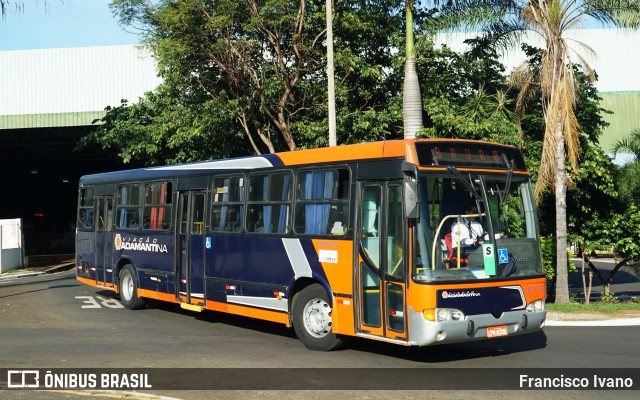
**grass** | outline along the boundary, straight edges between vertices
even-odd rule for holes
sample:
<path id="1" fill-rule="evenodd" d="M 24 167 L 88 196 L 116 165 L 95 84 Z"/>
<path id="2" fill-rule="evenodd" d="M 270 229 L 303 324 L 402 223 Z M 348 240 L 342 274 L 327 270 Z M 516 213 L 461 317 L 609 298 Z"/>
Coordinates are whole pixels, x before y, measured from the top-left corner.
<path id="1" fill-rule="evenodd" d="M 580 303 L 559 304 L 551 303 L 547 303 L 546 306 L 548 311 L 575 313 L 618 313 L 628 311 L 640 311 L 640 302 L 636 301 L 628 301 L 630 302 L 612 303 L 594 302 L 587 305 Z"/>
<path id="2" fill-rule="evenodd" d="M 25 268 L 17 268 L 19 269 L 14 269 L 0 274 L 1 277 L 16 275 L 28 273 L 38 273 L 42 272 L 42 271 Z"/>
<path id="3" fill-rule="evenodd" d="M 19 268 L 21 269 L 15 269 L 5 272 L 0 275 L 4 276 L 8 276 L 20 274 L 25 273 L 25 269 Z"/>

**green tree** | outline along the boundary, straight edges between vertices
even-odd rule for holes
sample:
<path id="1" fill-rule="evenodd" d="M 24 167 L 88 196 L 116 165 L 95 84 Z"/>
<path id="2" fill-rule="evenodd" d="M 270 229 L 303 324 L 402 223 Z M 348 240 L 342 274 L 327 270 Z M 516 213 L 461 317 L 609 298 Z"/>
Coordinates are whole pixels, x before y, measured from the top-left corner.
<path id="1" fill-rule="evenodd" d="M 620 183 L 619 192 L 621 201 L 630 204 L 636 204 L 640 203 L 640 128 L 632 131 L 629 136 L 616 142 L 613 149 L 615 153 L 629 153 L 633 155 L 634 159 L 621 167 L 618 172 L 618 180 Z"/>
<path id="2" fill-rule="evenodd" d="M 513 121 L 513 105 L 515 98 L 508 91 L 508 85 L 504 75 L 504 67 L 500 62 L 495 48 L 488 45 L 482 38 L 469 40 L 471 51 L 464 53 L 456 53 L 446 47 L 436 48 L 429 33 L 420 36 L 417 61 L 419 69 L 419 79 L 422 83 L 422 101 L 425 106 L 425 127 L 419 132 L 419 136 L 438 138 L 461 138 L 491 141 L 518 146 L 523 146 L 519 125 Z"/>
<path id="3" fill-rule="evenodd" d="M 0 8 L 1 14 L 4 18 L 11 5 L 11 0 L 0 0 Z M 15 0 L 17 1 L 13 1 L 14 6 L 16 11 L 21 12 L 23 11 L 24 5 L 22 1 Z"/>
<path id="4" fill-rule="evenodd" d="M 540 66 L 535 70 L 525 62 L 514 75 L 514 79 L 521 91 L 517 106 L 525 103 L 532 89 L 541 91 L 542 106 L 545 123 L 541 159 L 535 190 L 537 200 L 541 201 L 543 193 L 550 189 L 555 193 L 555 210 L 558 272 L 556 290 L 556 302 L 565 303 L 569 301 L 566 273 L 567 223 L 566 195 L 569 178 L 567 171 L 567 157 L 573 171 L 578 171 L 579 127 L 575 114 L 576 90 L 572 53 L 567 36 L 567 30 L 578 27 L 586 17 L 591 17 L 613 26 L 629 28 L 637 28 L 640 23 L 640 1 L 636 0 L 524 0 L 473 0 L 455 3 L 443 13 L 442 19 L 449 25 L 459 25 L 463 23 L 468 27 L 480 26 L 490 32 L 498 43 L 508 45 L 522 38 L 522 32 L 531 31 L 543 40 L 544 46 L 540 54 Z M 582 64 L 590 71 L 587 63 L 581 59 Z"/>
<path id="5" fill-rule="evenodd" d="M 197 0 L 162 0 L 154 3 L 134 0 L 114 0 L 111 7 L 123 26 L 142 28 L 145 45 L 150 47 L 159 63 L 159 72 L 166 80 L 167 75 L 177 76 L 169 83 L 174 91 L 204 93 L 208 97 L 207 101 L 224 110 L 242 131 L 253 154 L 320 146 L 326 144 L 326 76 L 323 72 L 326 58 L 324 42 L 326 15 L 319 2 L 272 0 L 263 1 Z M 398 92 L 394 71 L 387 70 L 395 57 L 393 40 L 397 41 L 400 35 L 387 33 L 398 27 L 402 21 L 400 1 L 394 0 L 368 1 L 336 2 L 334 19 L 336 49 L 335 60 L 339 142 L 346 143 L 356 140 L 350 133 L 367 131 L 361 139 L 378 140 L 390 137 L 398 130 L 398 110 L 390 103 Z M 128 139 L 123 136 L 121 143 L 126 146 Z"/>
<path id="6" fill-rule="evenodd" d="M 196 90 L 188 92 L 182 90 L 183 86 L 175 82 L 183 78 L 175 75 L 165 76 L 165 80 L 155 91 L 148 93 L 136 103 L 130 104 L 124 99 L 119 106 L 105 108 L 106 113 L 95 130 L 80 140 L 80 147 L 98 143 L 103 149 L 116 152 L 125 163 L 140 162 L 149 165 L 167 164 L 198 161 L 206 159 L 227 157 L 230 153 L 238 155 L 248 155 L 249 144 L 242 130 L 228 111 L 229 103 L 225 103 L 226 107 L 221 107 L 205 93 Z"/>
<path id="7" fill-rule="evenodd" d="M 640 210 L 637 206 L 638 194 L 638 162 L 640 131 L 634 130 L 629 137 L 617 142 L 614 151 L 629 151 L 636 155 L 636 160 L 620 168 L 616 166 L 603 154 L 593 155 L 582 162 L 581 177 L 578 181 L 579 187 L 582 182 L 596 190 L 577 191 L 580 197 L 576 199 L 583 218 L 576 218 L 577 232 L 576 239 L 583 244 L 583 249 L 589 266 L 602 285 L 604 295 L 608 297 L 616 274 L 632 260 L 640 260 L 640 234 L 637 227 L 640 222 Z M 608 251 L 612 249 L 621 258 L 607 276 L 595 266 L 590 255 L 595 250 Z"/>
<path id="8" fill-rule="evenodd" d="M 8 11 L 9 12 L 12 8 L 17 13 L 24 13 L 24 0 L 0 0 L 0 13 L 4 19 Z M 41 2 L 47 9 L 49 4 L 47 0 L 44 0 Z M 58 0 L 62 3 L 64 0 Z"/>
<path id="9" fill-rule="evenodd" d="M 144 41 L 153 51 L 163 74 L 169 71 L 178 69 L 185 75 L 192 75 L 195 79 L 189 83 L 200 86 L 215 101 L 232 100 L 234 107 L 228 107 L 243 129 L 255 153 L 275 152 L 279 142 L 290 151 L 298 147 L 290 126 L 291 118 L 306 108 L 301 87 L 308 72 L 319 70 L 321 29 L 318 8 L 315 2 L 272 0 L 263 1 L 249 0 L 220 0 L 216 1 L 194 0 L 162 0 L 156 5 L 134 0 L 117 0 L 112 3 L 113 8 L 123 25 L 143 26 Z"/>

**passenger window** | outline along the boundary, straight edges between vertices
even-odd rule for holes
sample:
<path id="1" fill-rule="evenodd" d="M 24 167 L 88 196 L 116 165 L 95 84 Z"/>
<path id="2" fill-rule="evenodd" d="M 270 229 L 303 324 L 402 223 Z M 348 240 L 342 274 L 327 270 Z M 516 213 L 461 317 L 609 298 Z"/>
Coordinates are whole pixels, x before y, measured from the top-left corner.
<path id="1" fill-rule="evenodd" d="M 121 185 L 118 189 L 117 226 L 122 229 L 140 229 L 140 207 L 141 203 L 140 186 L 139 184 L 130 184 L 128 185 Z"/>
<path id="2" fill-rule="evenodd" d="M 290 173 L 272 173 L 274 174 L 256 175 L 250 177 L 249 197 L 247 223 L 247 231 L 257 233 L 275 233 L 280 234 L 289 233 L 289 229 L 291 192 L 291 183 L 292 177 Z"/>
<path id="3" fill-rule="evenodd" d="M 145 202 L 143 216 L 143 228 L 153 230 L 165 230 L 169 229 L 170 225 L 172 210 L 172 182 L 157 182 L 145 185 Z"/>
<path id="4" fill-rule="evenodd" d="M 212 207 L 211 226 L 213 231 L 218 232 L 241 232 L 244 220 L 245 180 L 243 176 L 232 176 L 230 177 L 223 177 L 214 179 L 214 188 L 212 202 Z"/>
<path id="5" fill-rule="evenodd" d="M 295 227 L 297 233 L 304 234 L 326 236 L 343 236 L 348 231 L 349 181 L 349 171 L 344 169 L 309 171 L 300 173 L 298 179 Z"/>
<path id="6" fill-rule="evenodd" d="M 94 211 L 94 188 L 89 187 L 87 188 L 83 188 L 80 190 L 80 194 L 78 212 L 77 225 L 79 229 L 93 229 Z"/>

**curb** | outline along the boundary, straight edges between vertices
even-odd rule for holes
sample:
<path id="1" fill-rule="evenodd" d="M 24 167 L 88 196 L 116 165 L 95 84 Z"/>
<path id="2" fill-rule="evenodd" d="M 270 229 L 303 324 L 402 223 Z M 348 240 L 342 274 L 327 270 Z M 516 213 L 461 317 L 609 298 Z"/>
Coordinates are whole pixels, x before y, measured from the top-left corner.
<path id="1" fill-rule="evenodd" d="M 14 280 L 31 277 L 55 273 L 69 270 L 74 267 L 74 263 L 67 263 L 63 264 L 57 265 L 43 271 L 33 272 L 28 272 L 15 274 L 4 276 L 0 275 L 0 281 L 7 281 Z"/>
<path id="2" fill-rule="evenodd" d="M 617 319 L 599 320 L 546 320 L 545 326 L 552 326 L 575 327 L 593 327 L 600 326 L 604 327 L 627 326 L 640 326 L 640 318 L 630 318 L 626 319 L 622 318 L 615 318 Z"/>
<path id="3" fill-rule="evenodd" d="M 43 275 L 46 273 L 44 272 L 32 272 L 30 273 L 16 274 L 5 276 L 0 276 L 0 281 L 6 281 L 17 280 L 23 278 L 33 277 L 36 276 Z"/>
<path id="4" fill-rule="evenodd" d="M 551 312 L 547 311 L 545 326 L 564 326 L 583 327 L 606 326 L 610 327 L 619 326 L 640 326 L 640 314 L 635 312 L 613 315 L 610 316 L 605 314 L 584 312 L 576 313 Z"/>

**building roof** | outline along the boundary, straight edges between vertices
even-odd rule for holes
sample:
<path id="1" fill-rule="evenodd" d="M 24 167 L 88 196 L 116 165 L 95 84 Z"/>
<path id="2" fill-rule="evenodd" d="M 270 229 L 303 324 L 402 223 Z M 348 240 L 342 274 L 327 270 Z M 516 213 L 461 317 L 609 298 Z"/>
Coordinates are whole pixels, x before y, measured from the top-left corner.
<path id="1" fill-rule="evenodd" d="M 119 106 L 123 98 L 135 103 L 146 91 L 150 91 L 157 87 L 161 81 L 156 72 L 156 64 L 148 51 L 137 46 L 130 45 L 35 50 L 0 51 L 0 129 L 90 125 L 93 119 L 101 117 L 106 106 Z"/>

